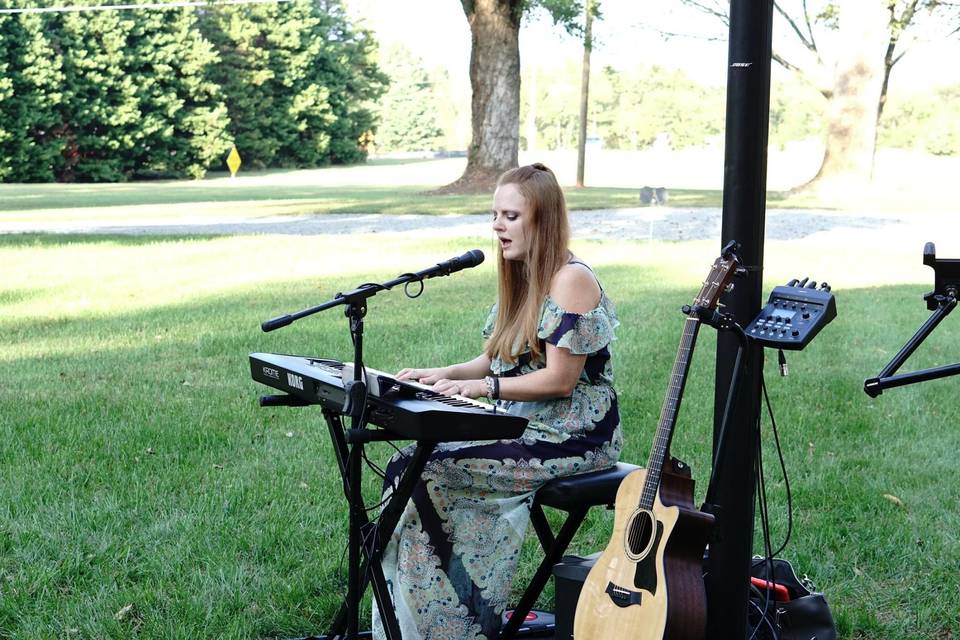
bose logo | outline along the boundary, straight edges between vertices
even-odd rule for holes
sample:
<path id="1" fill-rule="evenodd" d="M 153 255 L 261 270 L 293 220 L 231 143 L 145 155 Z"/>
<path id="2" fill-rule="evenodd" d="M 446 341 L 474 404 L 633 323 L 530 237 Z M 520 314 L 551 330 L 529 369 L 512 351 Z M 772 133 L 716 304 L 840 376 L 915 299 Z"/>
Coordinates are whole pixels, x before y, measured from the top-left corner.
<path id="1" fill-rule="evenodd" d="M 742 68 L 747 68 L 749 67 L 754 63 L 750 62 L 735 62 L 730 64 L 731 67 Z"/>
<path id="2" fill-rule="evenodd" d="M 262 367 L 262 372 L 268 377 L 274 379 L 279 380 L 280 374 L 278 370 L 273 368 L 267 367 Z"/>

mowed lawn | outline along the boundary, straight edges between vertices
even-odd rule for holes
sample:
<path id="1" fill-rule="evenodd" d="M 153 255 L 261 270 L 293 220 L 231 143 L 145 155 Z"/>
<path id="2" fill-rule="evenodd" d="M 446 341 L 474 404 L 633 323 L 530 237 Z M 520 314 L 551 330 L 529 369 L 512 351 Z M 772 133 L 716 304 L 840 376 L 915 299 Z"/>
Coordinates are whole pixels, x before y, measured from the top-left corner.
<path id="1" fill-rule="evenodd" d="M 309 307 L 363 282 L 382 281 L 478 247 L 489 249 L 489 239 L 426 240 L 401 234 L 372 237 L 161 237 L 0 236 L 0 559 L 0 638 L 280 638 L 321 632 L 345 594 L 346 515 L 336 463 L 318 410 L 257 407 L 257 397 L 271 390 L 250 381 L 247 353 L 263 351 L 352 359 L 346 320 L 336 308 L 267 335 L 258 330 L 261 320 Z M 844 639 L 945 639 L 960 636 L 960 482 L 955 471 L 960 444 L 956 378 L 893 390 L 871 400 L 862 391 L 863 379 L 876 374 L 928 315 L 921 298 L 933 281 L 919 264 L 919 249 L 893 258 L 856 245 L 822 257 L 811 274 L 793 270 L 811 254 L 807 245 L 767 243 L 766 289 L 801 274 L 833 282 L 840 316 L 802 353 L 788 353 L 790 376 L 776 376 L 775 355 L 768 351 L 766 375 L 792 490 L 794 523 L 785 557 L 826 592 Z M 692 301 L 718 249 L 714 242 L 578 242 L 576 252 L 595 266 L 622 320 L 613 355 L 626 435 L 624 461 L 646 461 L 684 320 L 678 308 Z M 366 333 L 367 364 L 390 372 L 406 365 L 434 365 L 473 357 L 481 347 L 480 328 L 496 287 L 490 259 L 475 269 L 427 282 L 423 296 L 409 300 L 398 288 L 371 300 Z M 701 333 L 672 451 L 694 469 L 699 503 L 709 471 L 713 408 L 714 333 L 708 328 Z M 788 528 L 786 496 L 767 420 L 762 435 L 775 547 Z M 904 369 L 955 362 L 960 341 L 949 317 Z M 606 546 L 612 515 L 596 511 L 571 548 L 585 555 Z M 531 539 L 523 554 L 520 584 L 530 575 L 539 557 Z M 366 502 L 378 502 L 378 481 L 367 472 Z M 371 445 L 370 458 L 382 464 L 393 450 Z M 551 591 L 539 603 L 551 609 Z"/>
<path id="2" fill-rule="evenodd" d="M 438 215 L 488 212 L 491 194 L 437 195 L 431 192 L 459 177 L 465 166 L 465 158 L 438 159 L 375 159 L 360 165 L 327 167 L 319 169 L 251 171 L 243 167 L 234 179 L 222 172 L 211 172 L 206 179 L 105 184 L 0 184 L 0 225 L 66 224 L 84 221 L 103 223 L 141 219 L 151 222 L 214 222 L 225 219 L 312 215 L 369 213 Z M 520 163 L 542 161 L 556 171 L 572 211 L 640 206 L 639 190 L 644 186 L 666 187 L 669 207 L 721 207 L 724 162 L 721 148 L 705 150 L 688 149 L 672 152 L 591 151 L 587 158 L 586 188 L 575 188 L 576 154 L 571 152 L 522 152 Z M 774 180 L 767 197 L 768 207 L 854 210 L 861 213 L 884 212 L 901 213 L 960 210 L 958 193 L 943 188 L 960 169 L 960 158 L 897 154 L 888 150 L 878 153 L 877 180 L 870 190 L 846 193 L 794 191 L 816 172 L 816 158 L 772 150 L 769 165 Z"/>
<path id="3" fill-rule="evenodd" d="M 322 169 L 254 172 L 242 171 L 235 178 L 212 172 L 206 179 L 105 184 L 0 184 L 0 223 L 65 223 L 79 220 L 105 222 L 134 219 L 177 221 L 214 221 L 225 218 L 259 218 L 273 216 L 374 213 L 439 215 L 443 214 L 486 213 L 490 209 L 491 194 L 457 195 L 437 195 L 430 192 L 454 180 L 462 173 L 466 162 L 462 159 L 396 161 L 374 160 L 362 165 L 330 167 Z M 639 186 L 626 179 L 622 185 L 589 186 L 585 188 L 565 187 L 570 209 L 640 207 Z M 720 190 L 679 188 L 670 190 L 670 203 L 679 206 L 720 206 Z"/>

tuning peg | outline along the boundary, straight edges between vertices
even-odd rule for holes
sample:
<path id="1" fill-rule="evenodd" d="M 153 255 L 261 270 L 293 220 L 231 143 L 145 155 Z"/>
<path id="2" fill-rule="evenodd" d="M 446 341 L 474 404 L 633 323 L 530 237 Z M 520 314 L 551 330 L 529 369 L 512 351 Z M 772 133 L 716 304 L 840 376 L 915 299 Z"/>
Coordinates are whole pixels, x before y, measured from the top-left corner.
<path id="1" fill-rule="evenodd" d="M 731 282 L 724 287 L 724 293 L 728 293 L 734 290 L 735 286 L 735 284 Z"/>
<path id="2" fill-rule="evenodd" d="M 740 277 L 740 278 L 744 277 L 748 274 L 748 270 L 744 267 L 737 267 L 734 271 L 734 276 L 736 277 Z"/>

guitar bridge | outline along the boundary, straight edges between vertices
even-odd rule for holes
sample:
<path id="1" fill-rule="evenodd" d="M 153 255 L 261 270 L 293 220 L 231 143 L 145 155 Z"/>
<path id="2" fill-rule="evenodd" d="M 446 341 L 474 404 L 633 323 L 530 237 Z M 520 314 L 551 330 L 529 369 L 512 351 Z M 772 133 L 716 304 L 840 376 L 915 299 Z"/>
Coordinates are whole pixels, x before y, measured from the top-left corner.
<path id="1" fill-rule="evenodd" d="M 610 598 L 616 606 L 623 608 L 634 605 L 639 605 L 641 602 L 641 592 L 628 589 L 609 582 L 605 592 Z"/>

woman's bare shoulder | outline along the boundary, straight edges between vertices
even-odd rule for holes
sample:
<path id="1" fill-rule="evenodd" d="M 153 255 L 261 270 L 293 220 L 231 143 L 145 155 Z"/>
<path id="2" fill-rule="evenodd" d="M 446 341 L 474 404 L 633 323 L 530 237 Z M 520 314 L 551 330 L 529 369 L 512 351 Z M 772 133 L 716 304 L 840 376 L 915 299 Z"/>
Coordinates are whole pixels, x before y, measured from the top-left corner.
<path id="1" fill-rule="evenodd" d="M 580 263 L 571 262 L 565 265 L 555 274 L 551 283 L 550 295 L 556 303 L 566 311 L 574 313 L 584 313 L 596 307 L 599 302 L 601 291 L 595 275 L 588 267 Z"/>

